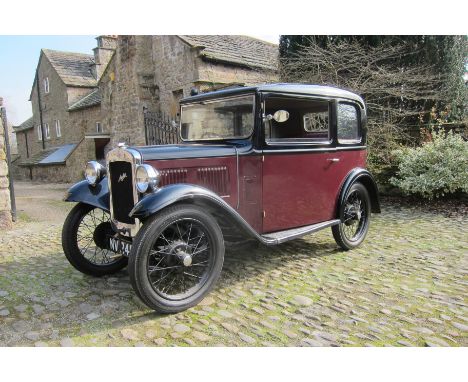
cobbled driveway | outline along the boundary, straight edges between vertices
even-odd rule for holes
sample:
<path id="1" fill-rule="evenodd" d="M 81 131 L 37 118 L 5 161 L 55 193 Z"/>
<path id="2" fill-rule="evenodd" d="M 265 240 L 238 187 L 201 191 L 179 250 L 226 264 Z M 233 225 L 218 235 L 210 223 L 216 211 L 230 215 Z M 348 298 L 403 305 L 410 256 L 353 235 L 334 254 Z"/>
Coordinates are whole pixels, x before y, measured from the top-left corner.
<path id="1" fill-rule="evenodd" d="M 148 309 L 134 295 L 125 271 L 111 277 L 95 278 L 83 275 L 69 265 L 62 252 L 60 240 L 61 223 L 20 222 L 12 232 L 0 232 L 0 346 L 223 346 L 468 346 L 468 224 L 466 216 L 450 217 L 415 208 L 400 208 L 384 203 L 382 215 L 373 215 L 370 232 L 363 246 L 349 253 L 338 250 L 328 230 L 277 247 L 227 253 L 221 279 L 212 293 L 199 305 L 181 314 L 161 316 Z"/>

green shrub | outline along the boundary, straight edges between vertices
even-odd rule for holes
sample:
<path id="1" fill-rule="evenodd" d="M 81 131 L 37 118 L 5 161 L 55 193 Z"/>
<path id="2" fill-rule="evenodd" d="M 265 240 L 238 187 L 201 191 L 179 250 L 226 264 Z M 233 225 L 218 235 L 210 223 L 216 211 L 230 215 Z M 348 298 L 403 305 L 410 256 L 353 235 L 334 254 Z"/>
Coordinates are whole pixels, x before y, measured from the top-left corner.
<path id="1" fill-rule="evenodd" d="M 405 194 L 418 194 L 425 198 L 429 199 L 460 191 L 468 193 L 468 142 L 464 141 L 462 137 L 455 134 L 451 131 L 447 134 L 442 130 L 432 132 L 430 141 L 417 148 L 402 148 L 393 152 L 398 165 L 398 170 L 396 176 L 391 178 L 390 182 L 401 189 Z"/>

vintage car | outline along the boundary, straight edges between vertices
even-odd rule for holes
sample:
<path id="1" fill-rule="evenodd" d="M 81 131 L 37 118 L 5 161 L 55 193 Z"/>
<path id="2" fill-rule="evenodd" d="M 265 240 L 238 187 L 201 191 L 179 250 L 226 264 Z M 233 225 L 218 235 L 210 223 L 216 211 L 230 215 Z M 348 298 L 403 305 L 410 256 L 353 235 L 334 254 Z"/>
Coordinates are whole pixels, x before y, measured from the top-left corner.
<path id="1" fill-rule="evenodd" d="M 377 185 L 366 168 L 366 109 L 362 98 L 351 92 L 332 87 L 300 84 L 270 84 L 258 86 L 230 89 L 195 95 L 182 99 L 180 107 L 180 135 L 184 144 L 136 147 L 127 147 L 123 142 L 107 154 L 105 166 L 95 161 L 87 163 L 84 180 L 71 187 L 66 196 L 65 201 L 78 202 L 65 220 L 62 236 L 64 253 L 71 264 L 81 272 L 95 276 L 112 274 L 127 266 L 133 288 L 141 300 L 155 310 L 165 313 L 174 313 L 196 305 L 213 287 L 221 273 L 226 246 L 236 243 L 254 241 L 269 246 L 279 244 L 330 227 L 337 244 L 346 251 L 356 247 L 364 240 L 369 228 L 371 212 L 380 213 Z"/>

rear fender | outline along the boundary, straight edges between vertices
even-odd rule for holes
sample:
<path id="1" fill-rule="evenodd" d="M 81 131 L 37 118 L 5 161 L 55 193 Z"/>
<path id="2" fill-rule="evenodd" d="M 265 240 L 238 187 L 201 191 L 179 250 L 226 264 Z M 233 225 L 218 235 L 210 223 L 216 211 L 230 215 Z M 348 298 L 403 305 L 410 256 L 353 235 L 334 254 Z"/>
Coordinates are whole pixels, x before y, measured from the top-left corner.
<path id="1" fill-rule="evenodd" d="M 342 220 L 343 218 L 340 213 L 340 207 L 344 202 L 349 189 L 354 183 L 359 182 L 363 184 L 366 188 L 369 194 L 370 199 L 371 203 L 371 212 L 375 213 L 379 213 L 381 212 L 379 196 L 378 189 L 377 185 L 373 177 L 370 172 L 365 169 L 361 168 L 355 168 L 348 174 L 341 188 L 338 201 L 337 208 L 336 216 Z"/>
<path id="2" fill-rule="evenodd" d="M 109 202 L 109 193 L 107 177 L 105 177 L 93 187 L 85 180 L 84 180 L 73 185 L 67 192 L 63 200 L 69 202 L 79 202 L 91 205 L 97 207 L 106 211 L 110 211 Z"/>

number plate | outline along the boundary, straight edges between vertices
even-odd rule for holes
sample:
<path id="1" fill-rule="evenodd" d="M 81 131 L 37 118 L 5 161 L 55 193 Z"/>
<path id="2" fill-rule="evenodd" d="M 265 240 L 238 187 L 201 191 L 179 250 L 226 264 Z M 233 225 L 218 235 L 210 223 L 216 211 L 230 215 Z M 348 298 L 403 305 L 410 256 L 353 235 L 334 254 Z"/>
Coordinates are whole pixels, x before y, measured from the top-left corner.
<path id="1" fill-rule="evenodd" d="M 127 257 L 129 256 L 132 247 L 132 243 L 123 240 L 119 238 L 113 237 L 109 237 L 109 249 L 114 252 L 117 253 L 121 254 Z"/>

